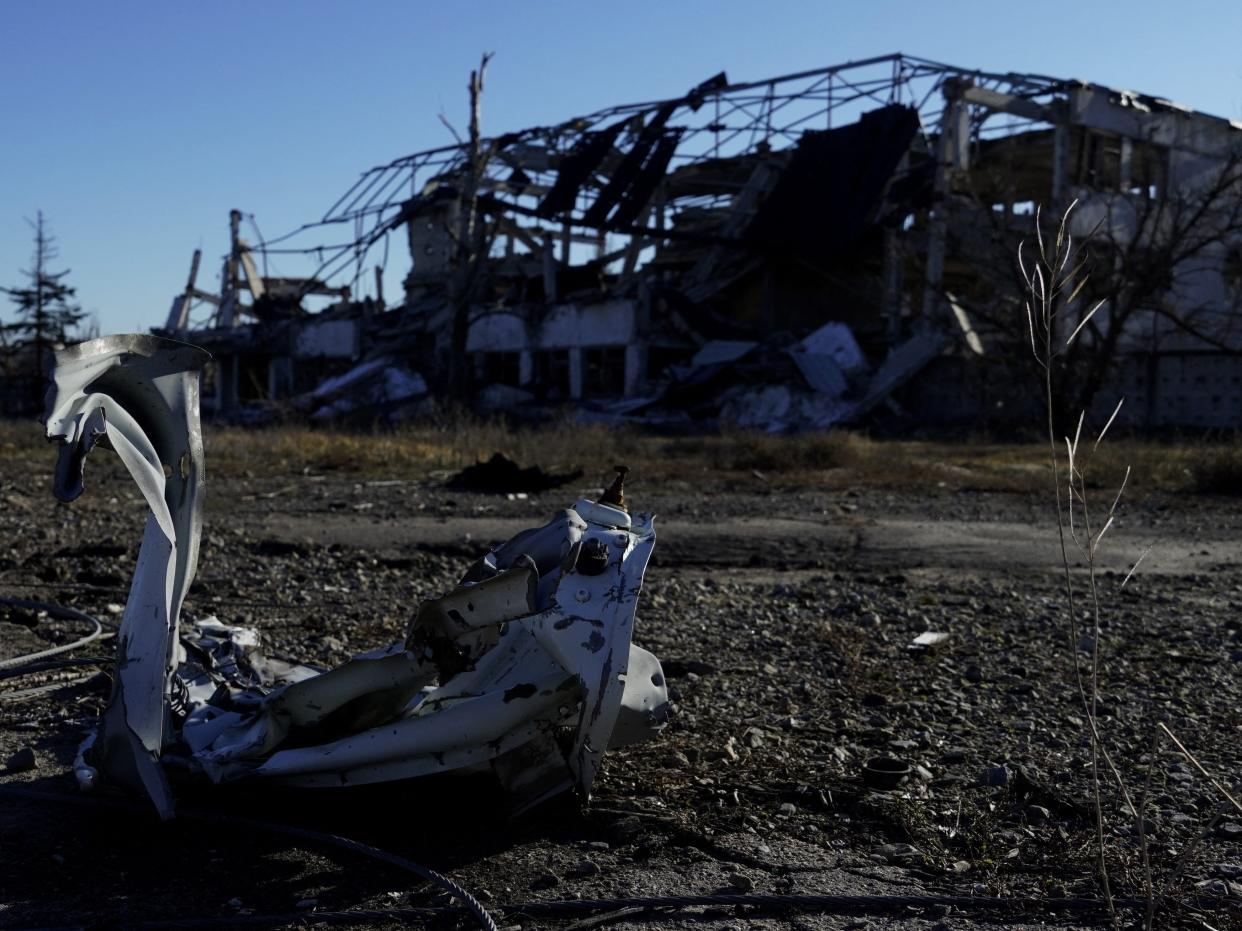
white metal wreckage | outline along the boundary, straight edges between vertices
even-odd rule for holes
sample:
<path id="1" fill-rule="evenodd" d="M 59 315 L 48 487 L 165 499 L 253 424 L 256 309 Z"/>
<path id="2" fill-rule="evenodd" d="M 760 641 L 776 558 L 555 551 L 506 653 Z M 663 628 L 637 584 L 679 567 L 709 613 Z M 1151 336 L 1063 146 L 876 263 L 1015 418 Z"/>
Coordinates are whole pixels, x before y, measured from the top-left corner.
<path id="1" fill-rule="evenodd" d="M 606 749 L 650 738 L 665 725 L 669 704 L 660 661 L 631 642 L 639 593 L 656 537 L 651 516 L 630 516 L 623 491 L 624 468 L 598 501 L 579 500 L 541 527 L 526 530 L 473 563 L 455 590 L 421 605 L 401 639 L 329 669 L 264 656 L 256 630 L 222 624 L 210 617 L 182 627 L 181 608 L 196 571 L 206 474 L 199 414 L 199 380 L 209 354 L 193 345 L 145 335 L 115 335 L 79 344 L 58 352 L 45 416 L 47 437 L 60 445 L 53 492 L 66 503 L 82 494 L 85 457 L 99 443 L 114 449 L 150 508 L 120 628 L 111 696 L 97 726 L 80 749 L 73 769 L 83 790 L 107 781 L 148 796 L 163 818 L 175 815 L 174 782 L 202 776 L 216 782 L 261 779 L 314 787 L 366 784 L 452 771 L 492 770 L 519 810 L 570 788 L 587 798 Z"/>

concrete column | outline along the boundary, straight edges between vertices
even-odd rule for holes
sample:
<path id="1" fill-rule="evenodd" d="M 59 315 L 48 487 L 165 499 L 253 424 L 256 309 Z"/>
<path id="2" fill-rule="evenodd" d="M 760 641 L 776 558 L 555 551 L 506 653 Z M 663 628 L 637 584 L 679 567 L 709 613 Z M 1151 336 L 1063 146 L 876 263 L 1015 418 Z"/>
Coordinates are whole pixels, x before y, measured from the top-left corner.
<path id="1" fill-rule="evenodd" d="M 901 338 L 902 292 L 903 271 L 897 231 L 887 227 L 884 232 L 883 244 L 882 293 L 883 311 L 887 319 L 889 340 L 893 345 Z"/>
<path id="2" fill-rule="evenodd" d="M 218 411 L 222 413 L 232 412 L 238 406 L 239 388 L 239 357 L 235 355 L 221 355 L 219 359 L 217 376 L 218 382 L 217 387 Z"/>
<path id="3" fill-rule="evenodd" d="M 519 354 L 519 384 L 524 386 L 532 383 L 534 379 L 534 355 L 532 351 L 528 349 L 522 349 Z"/>
<path id="4" fill-rule="evenodd" d="M 542 258 L 542 266 L 545 297 L 544 302 L 546 307 L 556 303 L 558 299 L 557 266 L 552 238 L 549 236 L 544 239 Z"/>
<path id="5" fill-rule="evenodd" d="M 292 392 L 293 375 L 292 370 L 292 359 L 287 357 L 278 357 L 270 360 L 268 367 L 268 400 L 277 400 L 289 396 Z"/>
<path id="6" fill-rule="evenodd" d="M 628 397 L 636 395 L 640 390 L 647 377 L 647 344 L 645 340 L 636 340 L 626 346 L 625 355 L 625 370 L 624 395 Z"/>
<path id="7" fill-rule="evenodd" d="M 572 347 L 567 350 L 568 354 L 568 368 L 570 397 L 575 400 L 583 397 L 584 368 L 583 363 L 583 351 L 581 347 Z"/>
<path id="8" fill-rule="evenodd" d="M 961 90 L 956 82 L 946 82 L 944 87 L 945 105 L 940 122 L 934 182 L 936 201 L 929 222 L 925 282 L 922 304 L 922 315 L 925 322 L 939 321 L 942 305 L 943 276 L 947 231 L 947 201 L 952 191 L 952 182 L 956 171 L 968 165 L 969 149 L 969 108 L 959 95 Z"/>
<path id="9" fill-rule="evenodd" d="M 1053 172 L 1051 198 L 1054 211 L 1059 211 L 1067 196 L 1070 140 L 1070 126 L 1063 124 L 1059 124 L 1054 128 Z"/>

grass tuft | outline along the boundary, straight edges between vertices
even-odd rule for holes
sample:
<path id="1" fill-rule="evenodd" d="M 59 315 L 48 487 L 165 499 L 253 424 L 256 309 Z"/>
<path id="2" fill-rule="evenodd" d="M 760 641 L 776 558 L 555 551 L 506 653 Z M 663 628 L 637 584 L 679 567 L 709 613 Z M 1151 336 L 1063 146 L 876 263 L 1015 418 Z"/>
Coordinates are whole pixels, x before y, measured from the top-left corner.
<path id="1" fill-rule="evenodd" d="M 1202 448 L 1197 455 L 1187 467 L 1193 491 L 1203 494 L 1242 496 L 1242 447 L 1235 445 Z"/>

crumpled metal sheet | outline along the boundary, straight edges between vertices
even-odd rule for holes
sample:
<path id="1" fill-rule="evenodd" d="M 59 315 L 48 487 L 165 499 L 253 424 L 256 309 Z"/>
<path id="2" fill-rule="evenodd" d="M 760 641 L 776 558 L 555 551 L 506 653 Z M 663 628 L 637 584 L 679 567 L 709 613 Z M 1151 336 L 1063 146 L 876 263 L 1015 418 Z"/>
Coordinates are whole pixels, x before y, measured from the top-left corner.
<path id="1" fill-rule="evenodd" d="M 93 340 L 59 351 L 44 418 L 48 438 L 61 443 L 53 490 L 59 500 L 70 502 L 82 494 L 85 456 L 105 439 L 123 462 L 150 508 L 133 579 L 120 627 L 114 688 L 95 740 L 95 754 L 118 782 L 146 791 L 163 817 L 171 817 L 173 800 L 159 762 L 169 729 L 168 703 L 181 604 L 195 574 L 200 533 L 203 454 L 199 418 L 199 376 L 209 354 L 188 344 L 142 335 L 124 335 Z"/>
<path id="2" fill-rule="evenodd" d="M 663 727 L 669 704 L 659 660 L 631 642 L 641 584 L 655 541 L 653 520 L 611 505 L 581 499 L 542 526 L 522 532 L 475 563 L 454 590 L 421 605 L 401 639 L 328 670 L 263 654 L 257 632 L 204 619 L 180 632 L 179 609 L 194 572 L 200 528 L 203 458 L 198 416 L 198 374 L 208 356 L 194 347 L 152 337 L 128 336 L 91 341 L 59 354 L 47 421 L 49 437 L 62 443 L 56 490 L 66 501 L 81 493 L 82 461 L 100 439 L 107 437 L 143 493 L 151 511 L 120 633 L 114 692 L 99 726 L 80 750 L 74 771 L 85 788 L 107 778 L 149 795 L 162 815 L 171 816 L 174 802 L 163 770 L 170 766 L 218 782 L 263 779 L 304 786 L 337 786 L 393 780 L 461 769 L 491 769 L 521 808 L 571 787 L 587 798 L 606 749 L 651 737 Z"/>

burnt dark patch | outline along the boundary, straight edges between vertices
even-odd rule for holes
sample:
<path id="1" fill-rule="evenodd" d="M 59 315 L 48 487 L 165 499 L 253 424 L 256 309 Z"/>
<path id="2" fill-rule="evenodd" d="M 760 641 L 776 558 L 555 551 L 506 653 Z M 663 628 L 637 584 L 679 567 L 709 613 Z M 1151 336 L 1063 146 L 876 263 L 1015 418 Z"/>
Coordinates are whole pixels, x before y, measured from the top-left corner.
<path id="1" fill-rule="evenodd" d="M 502 699 L 506 703 L 516 699 L 522 699 L 532 697 L 537 691 L 536 685 L 530 683 L 521 683 L 506 690 Z"/>

